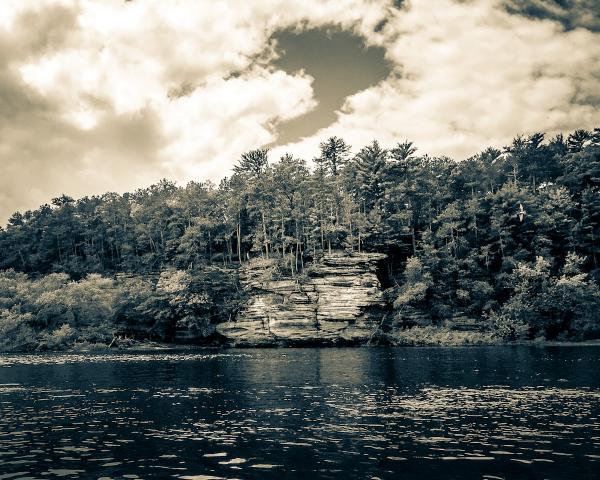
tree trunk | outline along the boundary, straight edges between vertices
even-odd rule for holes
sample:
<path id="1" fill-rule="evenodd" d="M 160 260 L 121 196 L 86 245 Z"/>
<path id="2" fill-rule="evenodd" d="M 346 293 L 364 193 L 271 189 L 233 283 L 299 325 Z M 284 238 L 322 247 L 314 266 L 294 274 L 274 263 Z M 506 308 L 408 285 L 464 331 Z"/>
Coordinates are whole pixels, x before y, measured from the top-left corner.
<path id="1" fill-rule="evenodd" d="M 298 271 L 298 265 L 299 245 L 299 235 L 298 222 L 296 218 L 295 223 L 295 238 L 296 242 L 295 255 L 295 263 L 296 271 Z"/>
<path id="2" fill-rule="evenodd" d="M 238 221 L 237 230 L 237 249 L 238 261 L 240 265 L 242 264 L 241 249 L 241 225 L 240 221 Z"/>
<path id="3" fill-rule="evenodd" d="M 596 241 L 594 233 L 594 229 L 593 225 L 591 226 L 590 226 L 592 245 L 592 258 L 595 270 L 596 269 L 598 268 L 597 254 L 596 249 Z"/>
<path id="4" fill-rule="evenodd" d="M 18 251 L 21 262 L 24 269 L 25 269 L 25 261 L 24 257 L 20 248 L 19 247 Z"/>
<path id="5" fill-rule="evenodd" d="M 320 224 L 321 242 L 321 251 L 324 251 L 324 236 L 323 223 L 321 219 Z"/>
<path id="6" fill-rule="evenodd" d="M 262 222 L 263 230 L 263 238 L 266 257 L 268 260 L 269 258 L 269 247 L 267 235 L 267 234 L 264 211 L 261 211 Z"/>
<path id="7" fill-rule="evenodd" d="M 350 217 L 349 222 L 349 234 L 350 242 L 351 252 L 354 252 L 354 240 L 352 226 L 352 221 Z M 359 248 L 359 253 L 360 251 L 360 246 Z"/>

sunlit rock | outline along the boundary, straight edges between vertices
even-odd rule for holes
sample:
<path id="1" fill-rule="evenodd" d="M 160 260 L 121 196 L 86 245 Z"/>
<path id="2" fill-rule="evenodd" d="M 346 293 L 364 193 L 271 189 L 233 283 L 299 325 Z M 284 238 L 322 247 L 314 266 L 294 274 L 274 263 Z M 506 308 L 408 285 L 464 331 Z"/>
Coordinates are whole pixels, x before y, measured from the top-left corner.
<path id="1" fill-rule="evenodd" d="M 270 264 L 263 262 L 246 266 L 241 273 L 240 279 L 249 296 L 248 302 L 235 321 L 224 323 L 217 326 L 217 332 L 236 345 L 315 344 L 360 343 L 369 341 L 377 327 L 384 305 L 381 295 L 381 287 L 377 274 L 378 265 L 387 256 L 373 253 L 351 254 L 334 253 L 326 255 L 317 263 L 310 265 L 304 275 L 295 278 L 273 279 L 264 274 Z"/>

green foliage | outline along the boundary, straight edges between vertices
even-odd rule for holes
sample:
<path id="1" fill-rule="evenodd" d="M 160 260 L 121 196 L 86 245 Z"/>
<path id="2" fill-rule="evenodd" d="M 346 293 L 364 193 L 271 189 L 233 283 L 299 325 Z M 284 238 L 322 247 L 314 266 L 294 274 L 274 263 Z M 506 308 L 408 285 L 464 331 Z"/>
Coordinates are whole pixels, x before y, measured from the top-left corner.
<path id="1" fill-rule="evenodd" d="M 177 329 L 196 333 L 199 338 L 208 337 L 213 331 L 212 324 L 230 320 L 243 304 L 243 295 L 238 285 L 237 271 L 213 266 L 198 270 L 186 270 L 168 269 L 162 272 L 154 282 L 144 278 L 134 277 L 122 278 L 119 283 L 114 305 L 115 319 L 120 331 L 128 336 L 166 341 L 174 341 Z"/>
<path id="2" fill-rule="evenodd" d="M 510 277 L 514 286 L 512 295 L 499 311 L 492 314 L 490 318 L 494 327 L 504 336 L 517 338 L 526 336 L 535 337 L 542 335 L 548 338 L 554 338 L 569 333 L 583 337 L 591 337 L 600 333 L 600 292 L 597 285 L 589 279 L 588 275 L 580 271 L 585 258 L 569 252 L 560 276 L 551 276 L 551 262 L 539 256 L 534 263 L 520 263 Z"/>
<path id="3" fill-rule="evenodd" d="M 491 345 L 499 343 L 499 337 L 490 332 L 475 332 L 454 331 L 446 328 L 433 326 L 414 326 L 414 327 L 401 330 L 391 333 L 386 336 L 387 340 L 393 345 L 404 346 L 444 346 L 483 345 Z"/>
<path id="4" fill-rule="evenodd" d="M 37 346 L 37 341 L 36 334 L 31 326 L 32 316 L 30 313 L 21 313 L 16 309 L 12 310 L 2 310 L 0 313 L 0 351 L 13 350 L 25 350 L 33 348 Z"/>
<path id="5" fill-rule="evenodd" d="M 40 347 L 44 349 L 57 350 L 68 347 L 73 341 L 76 335 L 74 330 L 69 324 L 64 324 L 60 327 L 50 332 L 42 332 L 40 339 L 41 343 Z"/>
<path id="6" fill-rule="evenodd" d="M 50 274 L 37 279 L 29 279 L 26 275 L 9 270 L 0 273 L 0 350 L 58 349 L 68 347 L 79 341 L 105 342 L 111 340 L 114 329 L 114 303 L 117 291 L 114 282 L 97 274 L 90 274 L 87 278 L 72 282 L 66 274 Z"/>
<path id="7" fill-rule="evenodd" d="M 241 306 L 244 298 L 238 286 L 237 272 L 232 269 L 209 267 L 199 271 L 167 269 L 154 280 L 138 276 L 120 277 L 116 280 L 93 274 L 74 282 L 66 274 L 52 274 L 31 280 L 27 275 L 10 270 L 0 272 L 0 350 L 66 349 L 76 346 L 110 345 L 116 335 L 173 342 L 177 328 L 196 333 L 198 338 L 208 337 L 212 332 L 214 323 L 230 320 Z"/>
<path id="8" fill-rule="evenodd" d="M 336 176 L 347 161 L 348 155 L 351 147 L 341 138 L 333 136 L 320 144 L 321 155 L 317 158 L 317 163 L 321 165 L 328 170 L 331 175 Z"/>
<path id="9" fill-rule="evenodd" d="M 338 136 L 322 141 L 312 172 L 305 160 L 288 155 L 270 163 L 267 149 L 255 149 L 240 156 L 232 175 L 217 186 L 209 182 L 191 182 L 182 188 L 166 180 L 131 193 L 85 197 L 77 200 L 63 195 L 33 211 L 13 214 L 0 237 L 0 336 L 0 345 L 47 345 L 50 349 L 88 337 L 109 343 L 114 332 L 172 340 L 178 330 L 188 328 L 209 335 L 213 324 L 234 317 L 243 301 L 235 268 L 246 261 L 275 260 L 273 275 L 298 277 L 323 255 L 335 250 L 386 252 L 389 258 L 382 278 L 391 307 L 419 309 L 438 323 L 463 315 L 482 320 L 502 338 L 545 336 L 599 337 L 597 313 L 600 267 L 600 129 L 546 139 L 543 133 L 517 137 L 503 149 L 489 148 L 461 162 L 419 154 L 408 140 L 387 148 L 374 141 L 351 154 L 349 144 Z M 55 342 L 52 335 L 40 338 L 40 331 L 54 332 L 66 325 L 75 333 Z"/>
<path id="10" fill-rule="evenodd" d="M 420 259 L 416 257 L 410 257 L 407 261 L 404 273 L 404 282 L 397 290 L 397 295 L 393 303 L 394 309 L 401 310 L 407 306 L 416 306 L 425 301 L 427 292 L 431 285 L 431 275 L 425 271 L 424 267 Z"/>

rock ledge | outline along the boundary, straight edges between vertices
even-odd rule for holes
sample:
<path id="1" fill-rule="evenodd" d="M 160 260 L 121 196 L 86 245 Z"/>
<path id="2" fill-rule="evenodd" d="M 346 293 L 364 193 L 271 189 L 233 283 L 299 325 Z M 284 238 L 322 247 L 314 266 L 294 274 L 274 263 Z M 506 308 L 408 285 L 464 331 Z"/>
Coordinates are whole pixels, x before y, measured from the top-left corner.
<path id="1" fill-rule="evenodd" d="M 250 263 L 240 273 L 240 280 L 249 297 L 249 301 L 234 321 L 217 325 L 217 332 L 230 343 L 237 346 L 333 344 L 350 344 L 367 343 L 377 326 L 385 305 L 381 297 L 381 286 L 376 274 L 378 264 L 387 257 L 383 254 L 370 253 L 354 254 L 333 253 L 324 256 L 320 262 L 310 265 L 305 276 L 294 279 L 290 278 L 275 280 L 264 274 L 270 265 L 265 261 Z"/>

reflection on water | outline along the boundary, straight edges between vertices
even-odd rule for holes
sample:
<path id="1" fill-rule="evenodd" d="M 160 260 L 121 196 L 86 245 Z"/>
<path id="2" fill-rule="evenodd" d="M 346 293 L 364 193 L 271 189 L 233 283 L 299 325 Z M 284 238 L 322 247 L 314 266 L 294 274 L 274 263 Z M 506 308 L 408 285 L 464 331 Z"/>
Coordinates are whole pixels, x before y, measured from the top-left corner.
<path id="1" fill-rule="evenodd" d="M 475 347 L 463 349 L 420 348 L 376 349 L 199 350 L 191 352 L 117 354 L 0 356 L 0 480 L 51 478 L 135 479 L 140 478 L 208 479 L 297 478 L 329 478 L 599 478 L 600 466 L 600 347 L 531 348 L 527 347 Z"/>

